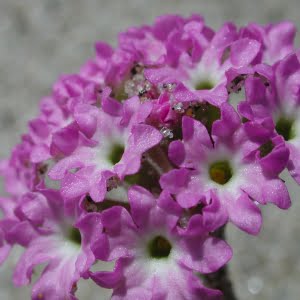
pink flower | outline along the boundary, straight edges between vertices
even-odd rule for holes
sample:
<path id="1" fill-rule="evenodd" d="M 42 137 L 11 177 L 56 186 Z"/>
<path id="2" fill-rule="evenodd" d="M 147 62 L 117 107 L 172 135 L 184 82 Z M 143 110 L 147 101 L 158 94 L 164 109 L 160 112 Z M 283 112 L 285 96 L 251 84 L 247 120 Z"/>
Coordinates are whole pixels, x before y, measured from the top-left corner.
<path id="1" fill-rule="evenodd" d="M 294 41 L 296 33 L 296 27 L 292 22 L 288 21 L 285 21 L 274 24 L 262 25 L 254 23 L 250 23 L 250 24 L 241 29 L 240 33 L 241 37 L 246 37 L 257 40 L 261 43 L 261 48 L 257 57 L 256 58 L 256 63 L 260 62 L 267 63 L 272 65 L 282 59 L 289 54 L 294 51 Z"/>
<path id="2" fill-rule="evenodd" d="M 86 277 L 86 273 L 95 260 L 94 256 L 90 248 L 91 241 L 102 231 L 102 227 L 98 213 L 93 213 L 86 215 L 73 216 L 65 215 L 61 208 L 63 204 L 62 200 L 57 192 L 48 190 L 34 193 L 28 193 L 23 196 L 19 204 L 15 209 L 15 213 L 19 220 L 8 232 L 11 240 L 25 247 L 25 250 L 18 262 L 15 270 L 13 278 L 15 285 L 20 286 L 26 285 L 30 283 L 31 278 L 34 267 L 41 264 L 46 264 L 43 273 L 34 285 L 32 289 L 32 299 L 75 299 L 76 285 L 77 281 L 82 277 Z"/>
<path id="3" fill-rule="evenodd" d="M 110 208 L 102 213 L 101 218 L 106 234 L 93 244 L 93 250 L 97 258 L 108 260 L 116 260 L 115 269 L 111 272 L 99 272 L 91 273 L 91 278 L 100 285 L 107 288 L 113 288 L 112 299 L 151 299 L 158 296 L 162 299 L 177 299 L 179 294 L 182 299 L 220 299 L 221 293 L 205 288 L 194 273 L 200 273 L 204 274 L 216 271 L 229 260 L 232 254 L 230 248 L 225 242 L 212 237 L 199 225 L 196 229 L 191 226 L 185 230 L 176 227 L 183 210 L 172 199 L 168 194 L 163 193 L 157 201 L 148 191 L 138 186 L 134 186 L 129 190 L 128 195 L 131 214 L 125 208 L 119 207 Z M 167 207 L 167 211 L 163 210 L 160 206 Z M 108 246 L 109 254 L 104 251 Z M 201 214 L 195 217 L 201 219 Z M 102 246 L 107 243 L 106 247 Z"/>
<path id="4" fill-rule="evenodd" d="M 0 205 L 3 215 L 0 221 L 0 264 L 4 262 L 14 244 L 22 245 L 24 251 L 16 266 L 13 281 L 18 286 L 29 284 L 36 265 L 45 264 L 44 270 L 33 286 L 31 299 L 42 300 L 74 299 L 78 280 L 91 278 L 100 286 L 113 289 L 112 299 L 221 299 L 222 292 L 205 287 L 199 278 L 218 271 L 230 260 L 232 253 L 227 243 L 215 237 L 229 221 L 247 233 L 258 234 L 262 223 L 260 206 L 272 203 L 285 210 L 291 205 L 287 188 L 279 176 L 286 167 L 300 184 L 300 101 L 300 71 L 299 53 L 294 50 L 295 27 L 289 22 L 263 26 L 254 23 L 242 28 L 228 22 L 215 32 L 207 26 L 201 16 L 196 15 L 186 18 L 175 15 L 166 15 L 156 19 L 153 25 L 130 28 L 119 35 L 118 44 L 116 48 L 99 41 L 95 46 L 95 56 L 87 61 L 78 73 L 61 76 L 54 85 L 51 94 L 42 99 L 38 116 L 29 122 L 27 132 L 13 150 L 9 159 L 1 162 L 0 171 L 8 197 L 0 199 Z M 97 259 L 115 262 L 115 270 L 92 272 L 91 267 Z M 232 105 L 231 93 L 239 91 L 245 87 L 245 100 L 239 102 L 236 110 Z"/>
<path id="5" fill-rule="evenodd" d="M 196 99 L 204 99 L 208 101 L 218 103 L 226 101 L 228 96 L 226 86 L 226 71 L 232 68 L 242 68 L 250 65 L 257 55 L 260 48 L 260 43 L 254 39 L 244 38 L 239 38 L 236 27 L 231 23 L 227 23 L 214 35 L 211 41 L 207 44 L 198 60 L 193 60 L 186 52 L 182 52 L 181 59 L 179 65 L 174 68 L 167 66 L 160 68 L 145 70 L 145 76 L 150 82 L 155 84 L 162 83 L 177 83 L 178 86 L 174 93 L 176 101 L 192 101 Z"/>
<path id="6" fill-rule="evenodd" d="M 189 208 L 201 203 L 205 205 L 210 203 L 212 190 L 216 195 L 218 200 L 223 208 L 221 212 L 227 216 L 235 225 L 251 234 L 257 234 L 261 226 L 261 213 L 256 203 L 265 204 L 271 202 L 284 209 L 290 207 L 290 199 L 285 185 L 278 177 L 278 172 L 282 170 L 282 166 L 276 167 L 271 165 L 283 161 L 287 162 L 288 152 L 282 141 L 275 149 L 277 156 L 269 157 L 267 161 L 260 145 L 250 142 L 242 127 L 240 127 L 237 115 L 228 104 L 222 106 L 222 118 L 213 124 L 211 140 L 206 128 L 199 122 L 188 117 L 182 119 L 183 141 L 173 141 L 169 147 L 169 157 L 181 169 L 174 169 L 161 177 L 160 182 L 162 188 L 176 195 L 177 202 L 184 208 Z"/>
<path id="7" fill-rule="evenodd" d="M 272 137 L 279 135 L 285 140 L 286 146 L 289 150 L 290 154 L 289 160 L 286 166 L 297 183 L 300 183 L 300 162 L 299 158 L 300 134 L 300 126 L 299 103 L 300 95 L 299 91 L 300 81 L 300 66 L 298 54 L 292 53 L 276 64 L 273 68 L 273 73 L 269 80 L 271 86 L 265 86 L 259 78 L 255 78 L 249 77 L 246 81 L 245 89 L 246 91 L 246 101 L 239 104 L 239 112 L 251 122 L 246 123 L 247 130 L 251 136 L 259 136 Z"/>
<path id="8" fill-rule="evenodd" d="M 95 201 L 102 201 L 107 191 L 108 185 L 107 181 L 114 176 L 118 176 L 119 179 L 123 180 L 125 176 L 136 173 L 140 168 L 142 154 L 149 149 L 159 143 L 162 137 L 159 131 L 151 126 L 143 123 L 151 112 L 151 107 L 150 103 L 141 104 L 136 96 L 124 102 L 122 106 L 122 111 L 121 116 L 114 116 L 90 106 L 84 108 L 80 107 L 81 112 L 77 119 L 77 123 L 84 122 L 84 117 L 83 110 L 90 119 L 93 115 L 95 120 L 91 123 L 93 128 L 91 136 L 90 145 L 78 147 L 71 155 L 59 161 L 49 173 L 50 178 L 57 180 L 62 180 L 61 192 L 65 199 L 73 199 L 89 193 Z M 76 172 L 68 172 L 73 168 Z"/>
<path id="9" fill-rule="evenodd" d="M 14 210 L 17 203 L 13 200 L 15 199 L 4 198 L 0 198 L 0 207 L 1 211 L 0 211 L 3 215 L 2 219 L 0 221 L 0 266 L 5 261 L 8 256 L 13 245 L 13 241 L 9 238 L 9 232 L 10 230 L 18 221 L 14 214 Z"/>

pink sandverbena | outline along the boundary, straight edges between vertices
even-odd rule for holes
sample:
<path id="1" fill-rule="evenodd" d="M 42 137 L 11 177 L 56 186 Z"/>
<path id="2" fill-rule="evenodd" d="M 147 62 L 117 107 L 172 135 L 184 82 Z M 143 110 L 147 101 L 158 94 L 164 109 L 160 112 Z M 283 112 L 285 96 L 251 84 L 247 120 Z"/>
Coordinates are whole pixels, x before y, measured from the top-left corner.
<path id="1" fill-rule="evenodd" d="M 86 63 L 77 74 L 64 75 L 54 84 L 52 94 L 42 99 L 38 116 L 29 122 L 27 133 L 13 150 L 10 158 L 1 162 L 0 172 L 4 179 L 7 196 L 0 198 L 0 207 L 3 213 L 0 222 L 0 264 L 4 263 L 13 245 L 20 245 L 25 249 L 16 266 L 13 277 L 14 284 L 20 286 L 29 284 L 35 265 L 44 264 L 44 270 L 32 287 L 32 300 L 57 300 L 76 299 L 77 282 L 81 279 L 90 279 L 102 287 L 112 289 L 112 299 L 155 300 L 191 299 L 214 300 L 222 299 L 222 292 L 206 286 L 205 276 L 225 266 L 232 256 L 232 250 L 226 242 L 216 237 L 229 220 L 246 233 L 257 235 L 262 225 L 261 206 L 271 203 L 282 209 L 288 209 L 291 204 L 287 188 L 279 175 L 286 167 L 299 185 L 300 177 L 300 56 L 293 44 L 296 30 L 293 24 L 287 21 L 266 26 L 253 23 L 241 28 L 228 21 L 217 32 L 207 26 L 201 16 L 195 15 L 185 18 L 174 14 L 158 17 L 152 26 L 133 27 L 120 34 L 118 46 L 114 48 L 101 41 L 95 44 L 95 56 Z M 99 269 L 92 271 L 91 266 L 98 261 L 115 261 L 115 268 L 110 272 Z M 242 91 L 246 93 L 234 105 L 231 95 Z"/>

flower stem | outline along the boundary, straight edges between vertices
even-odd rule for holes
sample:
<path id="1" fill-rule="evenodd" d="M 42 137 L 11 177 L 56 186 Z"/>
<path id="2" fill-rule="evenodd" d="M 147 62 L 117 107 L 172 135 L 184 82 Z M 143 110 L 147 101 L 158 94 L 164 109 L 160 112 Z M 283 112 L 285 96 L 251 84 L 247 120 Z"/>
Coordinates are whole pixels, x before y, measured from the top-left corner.
<path id="1" fill-rule="evenodd" d="M 236 300 L 238 299 L 234 292 L 234 288 L 232 283 L 230 277 L 228 266 L 229 265 L 226 265 L 220 269 L 216 272 L 208 274 L 204 276 L 204 283 L 210 288 L 217 289 L 223 292 L 223 300 Z M 221 239 L 225 240 L 225 226 L 223 226 L 223 227 L 217 230 L 213 235 Z"/>

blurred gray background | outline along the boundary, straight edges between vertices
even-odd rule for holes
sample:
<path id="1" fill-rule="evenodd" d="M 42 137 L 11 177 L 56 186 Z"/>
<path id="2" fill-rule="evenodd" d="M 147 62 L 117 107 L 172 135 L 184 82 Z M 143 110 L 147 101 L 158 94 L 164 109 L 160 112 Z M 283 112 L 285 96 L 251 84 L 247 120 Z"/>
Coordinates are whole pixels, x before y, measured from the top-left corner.
<path id="1" fill-rule="evenodd" d="M 253 21 L 263 23 L 279 21 L 285 19 L 293 20 L 300 29 L 300 20 L 299 16 L 300 0 L 194 0 L 187 1 L 167 0 L 163 1 L 127 0 L 0 0 L 0 150 L 0 159 L 8 156 L 11 148 L 18 142 L 20 133 L 24 132 L 27 120 L 35 116 L 40 98 L 50 92 L 51 86 L 60 74 L 76 72 L 79 68 L 93 53 L 93 45 L 95 40 L 102 40 L 115 44 L 118 32 L 130 26 L 153 22 L 156 16 L 167 13 L 179 13 L 187 16 L 192 13 L 201 13 L 209 25 L 216 29 L 229 19 L 240 25 Z M 229 226 L 228 231 L 228 238 L 234 250 L 234 257 L 230 263 L 230 268 L 239 299 L 244 300 L 298 300 L 300 292 L 300 209 L 299 188 L 285 174 L 293 199 L 293 206 L 287 213 L 270 206 L 264 208 L 264 227 L 259 237 L 251 237 Z M 16 249 L 8 262 L 0 268 L 0 300 L 30 299 L 29 288 L 15 289 L 10 282 L 12 267 L 20 250 Z M 109 292 L 96 287 L 91 289 L 92 283 L 86 282 L 79 284 L 78 299 L 109 299 Z"/>

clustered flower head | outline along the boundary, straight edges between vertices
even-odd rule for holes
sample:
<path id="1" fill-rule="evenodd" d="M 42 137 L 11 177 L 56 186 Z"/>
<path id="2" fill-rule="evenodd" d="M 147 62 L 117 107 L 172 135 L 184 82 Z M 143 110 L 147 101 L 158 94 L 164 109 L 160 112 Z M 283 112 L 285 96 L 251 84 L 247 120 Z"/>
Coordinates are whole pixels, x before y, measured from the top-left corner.
<path id="1" fill-rule="evenodd" d="M 289 194 L 280 174 L 286 168 L 300 185 L 300 52 L 294 49 L 295 26 L 288 21 L 264 26 L 253 23 L 239 29 L 232 23 L 226 23 L 216 32 L 205 24 L 203 18 L 196 15 L 186 18 L 174 15 L 158 17 L 154 25 L 131 28 L 119 35 L 118 46 L 114 48 L 102 42 L 96 42 L 96 56 L 89 60 L 77 74 L 63 76 L 55 83 L 51 94 L 41 100 L 38 116 L 29 122 L 28 130 L 9 158 L 1 163 L 0 171 L 4 179 L 7 196 L 0 199 L 0 207 L 3 213 L 0 222 L 0 264 L 4 262 L 14 244 L 25 248 L 14 270 L 13 281 L 16 286 L 29 285 L 35 267 L 42 264 L 44 269 L 32 288 L 32 300 L 59 300 L 76 299 L 77 282 L 81 279 L 91 279 L 101 287 L 112 289 L 112 300 L 187 299 L 217 300 L 222 298 L 222 292 L 205 286 L 205 276 L 222 268 L 232 258 L 232 250 L 226 242 L 218 238 L 217 232 L 229 222 L 248 234 L 257 235 L 262 226 L 261 206 L 271 203 L 284 210 L 291 206 Z M 97 261 L 113 261 L 115 267 L 110 271 L 102 270 Z M 233 101 L 233 94 L 238 94 L 238 103 Z"/>

